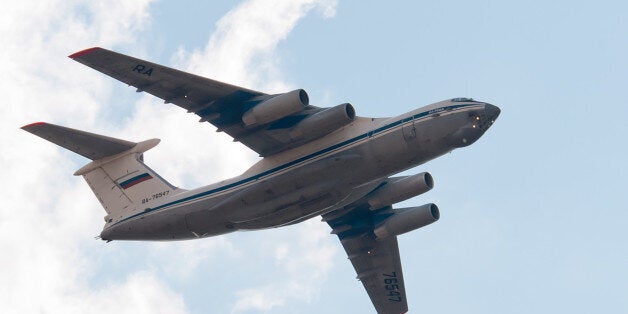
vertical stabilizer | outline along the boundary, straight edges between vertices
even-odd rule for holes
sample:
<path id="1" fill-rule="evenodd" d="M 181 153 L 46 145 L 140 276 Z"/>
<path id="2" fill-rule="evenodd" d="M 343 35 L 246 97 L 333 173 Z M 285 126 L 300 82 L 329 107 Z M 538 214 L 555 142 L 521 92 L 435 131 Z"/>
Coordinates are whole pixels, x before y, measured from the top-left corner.
<path id="1" fill-rule="evenodd" d="M 129 153 L 123 153 L 112 160 L 95 160 L 75 173 L 83 176 L 107 213 L 105 221 L 109 223 L 150 207 L 152 203 L 165 197 L 172 196 L 177 188 L 171 185 L 142 162 L 142 153 L 130 151 Z"/>
<path id="2" fill-rule="evenodd" d="M 160 139 L 152 139 L 137 143 L 122 140 L 82 131 L 46 123 L 40 122 L 21 127 L 25 130 L 93 160 L 74 174 L 83 176 L 107 213 L 104 220 L 108 223 L 114 222 L 146 209 L 155 203 L 173 195 L 178 189 L 167 182 L 143 163 L 143 153 L 159 144 Z"/>

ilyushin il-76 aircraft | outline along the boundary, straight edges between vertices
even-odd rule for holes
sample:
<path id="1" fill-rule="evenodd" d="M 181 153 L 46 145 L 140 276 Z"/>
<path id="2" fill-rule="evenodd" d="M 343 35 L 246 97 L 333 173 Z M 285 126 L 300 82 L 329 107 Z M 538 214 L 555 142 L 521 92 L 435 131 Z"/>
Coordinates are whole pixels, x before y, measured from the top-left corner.
<path id="1" fill-rule="evenodd" d="M 269 94 L 216 81 L 101 48 L 95 47 L 72 54 L 70 58 L 145 92 L 149 93 L 199 116 L 201 122 L 207 122 L 264 157 L 242 174 L 234 178 L 192 190 L 183 189 L 171 185 L 143 162 L 143 153 L 157 145 L 160 139 L 151 139 L 137 143 L 41 122 L 25 125 L 23 129 L 92 160 L 74 173 L 84 178 L 106 211 L 105 224 L 100 236 L 104 241 L 121 240 L 161 241 L 194 239 L 220 235 L 240 230 L 257 230 L 292 225 L 320 215 L 339 239 L 378 313 L 405 313 L 408 309 L 397 236 L 435 222 L 441 216 L 435 203 L 406 208 L 394 208 L 395 204 L 433 189 L 433 177 L 426 172 L 408 176 L 394 175 L 477 141 L 497 119 L 501 110 L 493 105 L 468 98 L 456 98 L 435 103 L 394 117 L 378 118 L 357 117 L 353 105 L 345 103 L 327 109 L 310 105 L 307 93 L 301 89 L 279 94 Z"/>

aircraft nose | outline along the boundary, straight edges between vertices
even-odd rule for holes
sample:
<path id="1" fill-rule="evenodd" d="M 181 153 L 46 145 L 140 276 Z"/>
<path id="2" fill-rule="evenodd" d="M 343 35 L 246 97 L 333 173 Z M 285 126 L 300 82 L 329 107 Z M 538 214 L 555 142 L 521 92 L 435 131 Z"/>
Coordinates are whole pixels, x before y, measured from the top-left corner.
<path id="1" fill-rule="evenodd" d="M 485 107 L 485 113 L 488 118 L 491 122 L 495 121 L 499 115 L 500 115 L 501 111 L 498 107 L 490 104 L 486 104 Z"/>

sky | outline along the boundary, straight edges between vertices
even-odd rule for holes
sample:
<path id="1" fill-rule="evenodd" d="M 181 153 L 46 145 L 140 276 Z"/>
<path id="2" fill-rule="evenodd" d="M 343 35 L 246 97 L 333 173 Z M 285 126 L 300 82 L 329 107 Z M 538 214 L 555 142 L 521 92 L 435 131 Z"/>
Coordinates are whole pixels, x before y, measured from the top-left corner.
<path id="1" fill-rule="evenodd" d="M 317 218 L 295 226 L 180 242 L 97 241 L 105 213 L 82 179 L 71 174 L 89 161 L 18 129 L 29 122 L 44 121 L 134 141 L 157 137 L 163 142 L 145 154 L 145 162 L 173 184 L 189 189 L 238 175 L 258 160 L 255 154 L 192 115 L 66 58 L 72 53 L 96 45 L 237 85 L 273 94 L 304 87 L 314 105 L 327 107 L 350 101 L 362 117 L 392 116 L 452 97 L 471 97 L 500 106 L 502 113 L 493 127 L 477 142 L 406 172 L 430 171 L 436 181 L 434 190 L 399 204 L 399 208 L 435 202 L 442 212 L 439 222 L 399 237 L 410 313 L 628 313 L 628 216 L 626 155 L 628 63 L 628 4 L 623 1 L 474 1 L 354 1 L 342 0 L 150 1 L 106 1 L 53 0 L 7 2 L 0 13 L 0 91 L 4 99 L 0 111 L 0 191 L 0 313 L 373 313 L 374 309 L 338 241 Z"/>

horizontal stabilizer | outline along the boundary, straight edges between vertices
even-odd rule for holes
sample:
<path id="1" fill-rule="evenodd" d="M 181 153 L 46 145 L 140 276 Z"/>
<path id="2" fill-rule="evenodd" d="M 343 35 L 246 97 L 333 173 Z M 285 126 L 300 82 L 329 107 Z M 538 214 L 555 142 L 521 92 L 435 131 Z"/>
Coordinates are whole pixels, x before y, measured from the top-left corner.
<path id="1" fill-rule="evenodd" d="M 22 127 L 22 129 L 76 153 L 92 160 L 96 160 L 121 153 L 130 149 L 137 145 L 136 143 L 92 133 L 56 125 L 43 122 L 37 122 Z"/>

